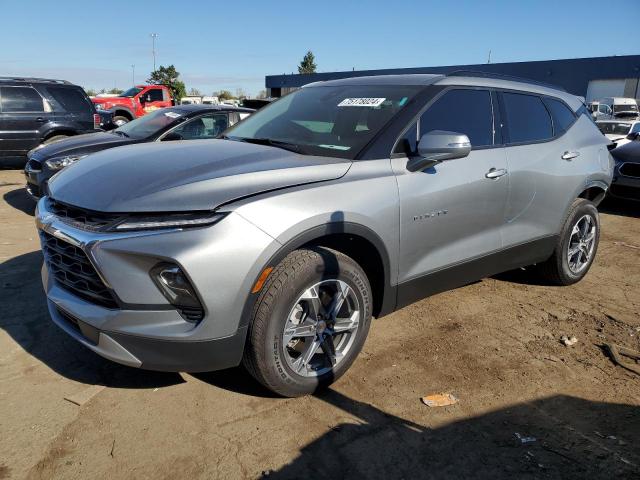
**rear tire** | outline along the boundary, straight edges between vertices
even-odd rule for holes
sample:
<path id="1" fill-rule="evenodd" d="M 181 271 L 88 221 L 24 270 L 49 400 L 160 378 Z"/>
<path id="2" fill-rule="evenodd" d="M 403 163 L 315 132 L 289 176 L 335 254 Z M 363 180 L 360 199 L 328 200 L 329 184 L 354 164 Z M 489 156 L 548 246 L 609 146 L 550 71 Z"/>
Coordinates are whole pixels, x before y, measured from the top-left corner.
<path id="1" fill-rule="evenodd" d="M 127 117 L 123 116 L 114 116 L 112 120 L 112 123 L 117 127 L 119 127 L 129 122 L 130 121 Z"/>
<path id="2" fill-rule="evenodd" d="M 322 247 L 314 247 L 295 251 L 286 256 L 269 276 L 255 305 L 244 355 L 243 364 L 252 376 L 267 388 L 281 396 L 296 397 L 312 393 L 321 387 L 328 385 L 343 375 L 353 362 L 364 344 L 370 325 L 372 310 L 372 292 L 367 276 L 359 265 L 349 257 L 337 251 Z M 300 332 L 304 329 L 308 331 L 294 336 L 293 331 Z"/>
<path id="3" fill-rule="evenodd" d="M 546 280 L 553 284 L 566 286 L 580 281 L 590 269 L 596 254 L 600 235 L 600 227 L 598 211 L 593 203 L 583 198 L 575 200 L 570 208 L 564 223 L 553 254 L 547 261 L 539 265 L 539 271 Z"/>

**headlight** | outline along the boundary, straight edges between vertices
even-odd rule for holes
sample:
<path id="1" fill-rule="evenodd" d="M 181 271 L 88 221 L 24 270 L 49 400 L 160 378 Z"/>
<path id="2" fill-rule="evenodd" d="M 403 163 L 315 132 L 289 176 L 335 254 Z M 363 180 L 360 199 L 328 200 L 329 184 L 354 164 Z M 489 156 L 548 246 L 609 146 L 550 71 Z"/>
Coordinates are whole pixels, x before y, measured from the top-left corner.
<path id="1" fill-rule="evenodd" d="M 52 170 L 59 170 L 70 165 L 83 158 L 87 156 L 86 154 L 84 155 L 75 155 L 53 158 L 45 161 L 45 165 Z"/>
<path id="2" fill-rule="evenodd" d="M 136 217 L 132 216 L 115 225 L 112 230 L 119 231 L 142 230 L 148 230 L 170 228 L 181 228 L 205 226 L 214 224 L 223 218 L 226 214 L 207 212 L 202 213 L 183 213 L 159 215 L 153 215 Z"/>

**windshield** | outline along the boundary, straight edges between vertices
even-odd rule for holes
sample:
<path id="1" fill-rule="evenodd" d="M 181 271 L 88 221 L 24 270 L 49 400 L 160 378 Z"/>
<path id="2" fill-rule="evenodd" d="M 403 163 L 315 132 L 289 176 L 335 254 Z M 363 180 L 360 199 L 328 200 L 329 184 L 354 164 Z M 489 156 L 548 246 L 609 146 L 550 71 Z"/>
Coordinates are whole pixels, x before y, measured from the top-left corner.
<path id="1" fill-rule="evenodd" d="M 634 104 L 614 104 L 613 107 L 613 111 L 614 113 L 623 112 L 638 112 L 638 106 Z"/>
<path id="2" fill-rule="evenodd" d="M 137 95 L 142 89 L 141 88 L 133 87 L 129 89 L 120 94 L 119 97 L 133 97 Z"/>
<path id="3" fill-rule="evenodd" d="M 631 127 L 630 123 L 607 122 L 597 123 L 599 130 L 604 134 L 614 134 L 627 135 Z"/>
<path id="4" fill-rule="evenodd" d="M 148 137 L 153 134 L 170 125 L 179 121 L 183 114 L 169 109 L 160 109 L 138 118 L 117 128 L 112 132 L 123 134 L 128 137 L 140 139 Z"/>
<path id="5" fill-rule="evenodd" d="M 362 149 L 413 97 L 421 88 L 414 86 L 355 86 L 351 85 L 302 88 L 265 107 L 231 129 L 226 133 L 228 138 L 242 140 L 266 140 L 295 145 L 301 154 L 330 156 L 353 159 Z"/>

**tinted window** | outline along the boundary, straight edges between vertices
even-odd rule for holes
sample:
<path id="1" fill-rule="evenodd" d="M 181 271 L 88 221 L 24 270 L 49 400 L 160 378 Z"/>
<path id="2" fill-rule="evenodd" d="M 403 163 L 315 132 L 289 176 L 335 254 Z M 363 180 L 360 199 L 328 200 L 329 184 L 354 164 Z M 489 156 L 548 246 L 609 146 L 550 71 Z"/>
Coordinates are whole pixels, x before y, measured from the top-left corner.
<path id="1" fill-rule="evenodd" d="M 47 90 L 57 103 L 61 105 L 65 111 L 72 112 L 84 112 L 92 110 L 91 104 L 85 94 L 79 90 L 71 88 L 57 87 L 48 87 Z"/>
<path id="2" fill-rule="evenodd" d="M 555 136 L 567 131 L 575 119 L 575 117 L 572 111 L 562 102 L 558 100 L 547 98 L 545 98 L 544 101 L 552 116 Z"/>
<path id="3" fill-rule="evenodd" d="M 206 139 L 211 139 L 216 137 L 228 128 L 229 124 L 227 114 L 216 114 L 214 115 L 207 115 L 195 118 L 186 122 L 182 125 L 171 131 L 181 136 L 183 140 Z"/>
<path id="4" fill-rule="evenodd" d="M 420 136 L 434 130 L 443 130 L 466 134 L 469 138 L 473 147 L 493 145 L 493 123 L 490 91 L 484 90 L 454 90 L 447 93 L 435 102 L 422 116 L 420 120 Z"/>
<path id="5" fill-rule="evenodd" d="M 162 89 L 151 89 L 144 93 L 145 97 L 150 97 L 150 101 L 163 101 L 163 93 Z"/>
<path id="6" fill-rule="evenodd" d="M 172 124 L 181 121 L 183 114 L 182 112 L 169 109 L 160 109 L 153 112 L 133 120 L 112 131 L 115 132 L 121 132 L 130 137 L 139 139 L 149 137 L 150 135 L 158 133 L 162 129 L 168 127 Z"/>
<path id="7" fill-rule="evenodd" d="M 523 94 L 503 93 L 504 105 L 506 117 L 506 122 L 509 134 L 509 139 L 511 143 L 529 142 L 542 140 L 551 138 L 553 136 L 551 120 L 550 116 L 541 99 L 536 96 Z"/>
<path id="8" fill-rule="evenodd" d="M 2 87 L 0 91 L 3 112 L 44 112 L 43 98 L 36 92 L 36 90 L 30 87 Z"/>
<path id="9" fill-rule="evenodd" d="M 630 132 L 631 133 L 640 133 L 640 123 L 635 123 Z"/>

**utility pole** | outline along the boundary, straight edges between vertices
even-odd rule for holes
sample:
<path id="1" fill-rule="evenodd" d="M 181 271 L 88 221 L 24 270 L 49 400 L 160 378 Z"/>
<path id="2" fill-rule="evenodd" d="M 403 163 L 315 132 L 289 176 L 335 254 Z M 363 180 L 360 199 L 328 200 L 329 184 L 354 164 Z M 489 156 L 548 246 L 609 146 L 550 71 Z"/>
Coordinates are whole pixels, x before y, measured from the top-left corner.
<path id="1" fill-rule="evenodd" d="M 152 46 L 153 66 L 153 71 L 157 70 L 156 69 L 156 57 L 155 42 L 158 35 L 157 33 L 151 33 L 150 36 L 152 39 Z"/>
<path id="2" fill-rule="evenodd" d="M 132 86 L 135 85 L 135 64 L 133 64 L 131 65 L 132 71 Z"/>
<path id="3" fill-rule="evenodd" d="M 489 51 L 488 57 L 487 64 L 490 64 L 491 62 L 491 48 Z"/>

